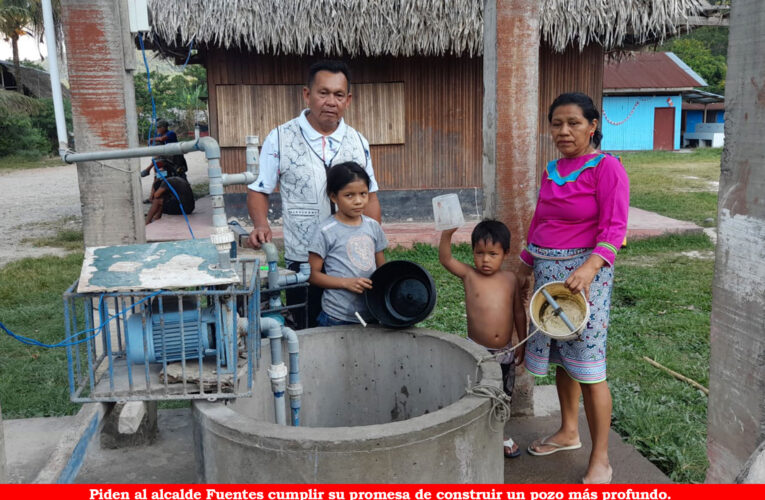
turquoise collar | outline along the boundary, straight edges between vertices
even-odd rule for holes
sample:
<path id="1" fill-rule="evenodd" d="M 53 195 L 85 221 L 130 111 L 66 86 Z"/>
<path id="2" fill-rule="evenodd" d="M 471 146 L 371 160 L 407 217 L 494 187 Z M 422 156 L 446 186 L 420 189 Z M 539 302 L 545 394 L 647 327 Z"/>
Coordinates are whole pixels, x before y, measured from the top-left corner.
<path id="1" fill-rule="evenodd" d="M 549 179 L 556 183 L 557 185 L 562 186 L 566 183 L 576 181 L 578 177 L 584 170 L 597 166 L 606 155 L 601 153 L 597 156 L 587 161 L 583 166 L 563 177 L 561 177 L 557 170 L 558 160 L 554 160 L 548 163 L 546 169 Z"/>

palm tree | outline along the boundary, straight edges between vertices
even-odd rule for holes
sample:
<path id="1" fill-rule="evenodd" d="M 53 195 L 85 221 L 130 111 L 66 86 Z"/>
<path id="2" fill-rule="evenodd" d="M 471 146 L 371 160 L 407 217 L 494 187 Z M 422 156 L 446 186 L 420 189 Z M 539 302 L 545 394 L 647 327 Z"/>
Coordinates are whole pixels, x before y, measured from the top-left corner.
<path id="1" fill-rule="evenodd" d="M 16 81 L 16 90 L 24 94 L 18 47 L 18 41 L 21 36 L 28 35 L 34 36 L 42 43 L 44 34 L 43 23 L 42 4 L 40 0 L 0 0 L 0 31 L 6 40 L 10 40 L 13 54 L 14 77 Z M 59 0 L 54 0 L 52 4 L 54 15 L 54 22 L 57 32 L 60 28 L 60 4 Z M 61 40 L 60 35 L 56 40 Z"/>

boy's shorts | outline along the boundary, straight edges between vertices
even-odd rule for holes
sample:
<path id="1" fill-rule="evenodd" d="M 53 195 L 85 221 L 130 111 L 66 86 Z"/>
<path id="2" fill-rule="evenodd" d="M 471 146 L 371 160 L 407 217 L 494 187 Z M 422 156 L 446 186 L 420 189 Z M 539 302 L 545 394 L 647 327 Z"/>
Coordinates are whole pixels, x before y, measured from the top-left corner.
<path id="1" fill-rule="evenodd" d="M 508 349 L 513 345 L 509 344 L 506 347 L 497 349 L 484 347 L 490 354 L 494 355 L 498 353 L 503 353 L 496 357 L 496 360 L 500 365 L 502 373 L 502 387 L 507 396 L 511 398 L 513 390 L 515 378 L 514 351 Z M 469 340 L 477 344 L 474 340 L 469 337 L 465 337 Z"/>
<path id="2" fill-rule="evenodd" d="M 496 354 L 498 351 L 503 353 L 497 357 L 497 361 L 500 365 L 502 373 L 503 390 L 511 399 L 514 385 L 515 377 L 514 351 L 509 350 L 502 352 L 502 349 L 490 349 L 486 349 L 492 354 Z"/>

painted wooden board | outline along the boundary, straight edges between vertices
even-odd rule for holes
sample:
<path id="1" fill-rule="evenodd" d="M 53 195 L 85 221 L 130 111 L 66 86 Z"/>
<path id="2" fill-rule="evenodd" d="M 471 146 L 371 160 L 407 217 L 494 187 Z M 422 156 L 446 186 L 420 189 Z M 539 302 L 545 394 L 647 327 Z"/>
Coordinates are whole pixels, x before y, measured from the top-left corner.
<path id="1" fill-rule="evenodd" d="M 218 254 L 214 245 L 207 239 L 102 247 L 88 247 L 87 246 L 77 292 L 82 293 L 168 289 L 240 283 L 240 279 L 234 269 L 218 269 Z"/>

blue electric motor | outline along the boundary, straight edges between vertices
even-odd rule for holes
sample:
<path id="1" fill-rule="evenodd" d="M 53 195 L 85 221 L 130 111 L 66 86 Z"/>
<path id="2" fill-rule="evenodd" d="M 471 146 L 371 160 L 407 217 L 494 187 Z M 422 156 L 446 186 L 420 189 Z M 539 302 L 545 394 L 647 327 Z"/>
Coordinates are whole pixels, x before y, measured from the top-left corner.
<path id="1" fill-rule="evenodd" d="M 127 340 L 128 346 L 127 353 L 128 361 L 135 364 L 144 363 L 145 357 L 150 362 L 173 362 L 183 360 L 189 361 L 197 359 L 201 353 L 202 357 L 216 354 L 215 343 L 215 316 L 213 308 L 201 309 L 201 319 L 196 308 L 184 309 L 182 315 L 177 311 L 159 313 L 154 306 L 147 317 L 146 328 L 146 356 L 144 356 L 143 321 L 141 314 L 134 314 L 127 321 Z"/>

